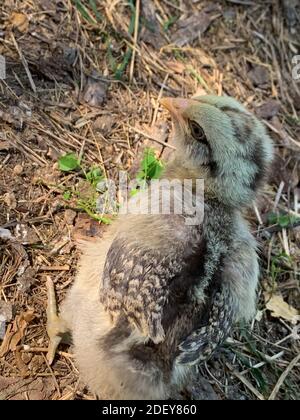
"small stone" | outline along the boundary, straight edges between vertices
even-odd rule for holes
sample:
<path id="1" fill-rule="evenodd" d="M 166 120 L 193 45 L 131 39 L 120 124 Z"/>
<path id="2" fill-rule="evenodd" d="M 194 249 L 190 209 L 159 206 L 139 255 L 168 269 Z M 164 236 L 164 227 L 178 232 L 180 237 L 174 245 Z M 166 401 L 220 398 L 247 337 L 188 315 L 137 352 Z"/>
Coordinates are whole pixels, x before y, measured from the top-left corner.
<path id="1" fill-rule="evenodd" d="M 23 172 L 23 166 L 19 164 L 18 164 L 14 167 L 13 171 L 14 175 L 18 176 L 22 174 L 21 173 Z"/>
<path id="2" fill-rule="evenodd" d="M 11 233 L 8 229 L 0 228 L 0 239 L 3 240 L 9 240 L 13 239 L 13 237 Z"/>
<path id="3" fill-rule="evenodd" d="M 64 219 L 67 225 L 73 225 L 75 219 L 77 214 L 76 212 L 70 209 L 67 209 L 64 214 Z"/>
<path id="4" fill-rule="evenodd" d="M 3 199 L 5 204 L 6 204 L 9 209 L 15 209 L 17 206 L 17 201 L 14 193 L 10 192 L 5 194 L 4 195 Z"/>
<path id="5" fill-rule="evenodd" d="M 0 300 L 0 339 L 3 340 L 6 330 L 6 323 L 10 321 L 11 321 L 13 315 L 12 312 L 12 306 L 10 303 Z"/>
<path id="6" fill-rule="evenodd" d="M 22 353 L 22 359 L 23 361 L 27 366 L 28 362 L 29 364 L 33 356 L 31 353 Z"/>
<path id="7" fill-rule="evenodd" d="M 17 224 L 15 230 L 15 235 L 18 240 L 20 240 L 23 245 L 31 245 L 40 242 L 40 240 L 35 231 L 35 230 L 26 224 Z"/>

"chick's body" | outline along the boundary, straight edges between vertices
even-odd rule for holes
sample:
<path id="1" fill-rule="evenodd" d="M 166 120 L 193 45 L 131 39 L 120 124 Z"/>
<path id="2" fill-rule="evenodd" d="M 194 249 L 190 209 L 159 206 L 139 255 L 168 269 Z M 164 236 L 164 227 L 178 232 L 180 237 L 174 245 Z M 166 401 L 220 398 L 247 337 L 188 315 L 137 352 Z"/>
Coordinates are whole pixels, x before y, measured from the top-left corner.
<path id="1" fill-rule="evenodd" d="M 165 291 L 169 296 L 165 305 L 162 323 L 165 330 L 165 337 L 161 343 L 155 344 L 129 322 L 125 314 L 120 315 L 113 324 L 109 314 L 99 299 L 99 280 L 103 275 L 106 253 L 114 237 L 106 237 L 96 241 L 84 244 L 79 272 L 74 285 L 63 306 L 62 315 L 72 333 L 76 359 L 83 379 L 96 394 L 104 398 L 119 399 L 162 399 L 172 396 L 172 391 L 183 387 L 192 366 L 175 362 L 175 358 L 178 354 L 178 346 L 187 336 L 201 325 L 207 325 L 211 303 L 206 301 L 203 293 L 203 303 L 189 298 L 189 292 L 200 278 L 196 274 L 201 274 L 204 270 L 200 255 L 195 257 L 195 272 L 191 272 L 188 277 L 181 273 L 172 282 Z M 221 287 L 228 288 L 232 303 L 235 307 L 235 318 L 248 318 L 253 315 L 258 271 L 255 243 L 242 220 L 237 220 L 240 226 L 232 244 L 228 251 L 231 255 L 226 265 L 217 269 L 214 275 L 217 291 Z M 170 242 L 166 248 L 159 250 L 161 258 L 169 258 L 169 250 L 178 240 L 178 234 L 174 235 L 174 228 L 165 232 Z M 215 344 L 209 340 L 215 337 L 207 337 L 209 346 Z M 136 289 L 136 300 L 140 291 Z M 136 223 L 131 229 L 137 229 Z M 142 241 L 140 251 L 144 247 Z M 204 350 L 208 349 L 204 342 Z M 146 253 L 150 252 L 147 246 Z"/>
<path id="2" fill-rule="evenodd" d="M 255 241 L 239 210 L 252 203 L 272 154 L 271 143 L 260 123 L 239 104 L 230 98 L 219 98 L 206 96 L 193 100 L 169 100 L 166 104 L 174 118 L 174 139 L 177 149 L 174 160 L 168 164 L 163 177 L 169 180 L 205 179 L 203 220 L 189 224 L 186 213 L 123 215 L 102 238 L 81 244 L 83 253 L 77 277 L 62 307 L 64 326 L 72 332 L 75 354 L 82 377 L 93 391 L 102 398 L 121 399 L 164 399 L 181 390 L 196 364 L 208 358 L 216 347 L 226 338 L 233 323 L 242 319 L 248 320 L 254 315 L 258 268 Z M 194 186 L 189 193 L 195 195 Z M 141 201 L 148 199 L 141 194 Z"/>

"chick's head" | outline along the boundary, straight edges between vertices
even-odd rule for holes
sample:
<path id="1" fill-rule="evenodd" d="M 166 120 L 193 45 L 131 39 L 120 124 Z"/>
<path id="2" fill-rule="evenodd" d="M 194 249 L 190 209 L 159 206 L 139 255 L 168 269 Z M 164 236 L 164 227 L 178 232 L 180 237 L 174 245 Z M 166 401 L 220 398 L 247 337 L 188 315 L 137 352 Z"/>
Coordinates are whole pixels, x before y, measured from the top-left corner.
<path id="1" fill-rule="evenodd" d="M 175 98 L 165 98 L 161 100 L 162 105 L 168 109 L 171 114 L 173 122 L 173 141 L 176 148 L 177 159 L 179 159 L 184 167 L 197 171 L 204 177 L 207 188 L 215 193 L 219 199 L 227 204 L 239 207 L 250 205 L 264 182 L 273 157 L 273 148 L 272 141 L 268 135 L 262 123 L 242 105 L 233 98 L 208 95 L 196 97 L 192 99 Z"/>

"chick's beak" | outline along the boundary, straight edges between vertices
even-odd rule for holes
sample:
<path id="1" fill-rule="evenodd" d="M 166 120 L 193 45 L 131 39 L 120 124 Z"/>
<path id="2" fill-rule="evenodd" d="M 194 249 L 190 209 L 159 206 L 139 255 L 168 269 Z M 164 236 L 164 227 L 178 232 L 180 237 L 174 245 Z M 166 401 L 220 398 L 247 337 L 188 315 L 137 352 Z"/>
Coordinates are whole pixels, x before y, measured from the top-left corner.
<path id="1" fill-rule="evenodd" d="M 197 102 L 196 101 L 191 99 L 177 98 L 167 98 L 169 97 L 160 99 L 160 103 L 171 113 L 171 115 L 177 119 L 181 120 L 184 118 L 184 114 L 188 107 L 192 105 Z"/>

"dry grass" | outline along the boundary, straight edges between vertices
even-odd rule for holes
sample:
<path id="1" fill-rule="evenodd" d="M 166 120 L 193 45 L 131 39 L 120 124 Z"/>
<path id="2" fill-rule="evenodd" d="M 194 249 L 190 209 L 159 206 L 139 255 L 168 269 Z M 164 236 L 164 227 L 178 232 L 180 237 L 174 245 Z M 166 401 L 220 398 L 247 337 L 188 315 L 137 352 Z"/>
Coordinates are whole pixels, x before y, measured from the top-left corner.
<path id="1" fill-rule="evenodd" d="M 0 82 L 0 227 L 8 229 L 16 239 L 0 243 L 0 303 L 6 302 L 7 323 L 5 336 L 0 349 L 0 398 L 79 399 L 93 398 L 78 380 L 78 375 L 69 346 L 62 347 L 53 366 L 46 364 L 45 353 L 48 341 L 45 329 L 46 277 L 52 276 L 60 302 L 74 275 L 77 257 L 73 239 L 75 234 L 95 235 L 104 227 L 89 218 L 75 200 L 68 199 L 64 192 L 76 190 L 88 197 L 87 184 L 79 173 L 63 174 L 57 168 L 58 157 L 68 151 L 83 157 L 84 167 L 99 166 L 105 176 L 115 179 L 119 169 L 133 170 L 146 140 L 155 139 L 156 148 L 166 159 L 168 149 L 160 144 L 167 141 L 168 128 L 158 104 L 161 95 L 188 96 L 198 93 L 230 94 L 238 99 L 263 118 L 275 141 L 277 154 L 271 184 L 248 217 L 261 246 L 262 271 L 258 317 L 251 326 L 240 326 L 217 356 L 201 369 L 203 374 L 210 382 L 221 399 L 299 399 L 299 328 L 287 320 L 272 317 L 267 307 L 266 294 L 280 293 L 288 304 L 299 310 L 300 232 L 299 221 L 294 224 L 282 218 L 271 225 L 269 215 L 274 212 L 296 216 L 299 212 L 295 205 L 300 196 L 299 172 L 300 148 L 300 84 L 292 79 L 292 57 L 300 52 L 300 36 L 299 31 L 300 9 L 286 8 L 294 2 L 282 1 L 221 1 L 217 2 L 168 0 L 156 1 L 94 1 L 3 0 L 0 6 L 0 54 L 6 58 L 6 78 Z"/>

